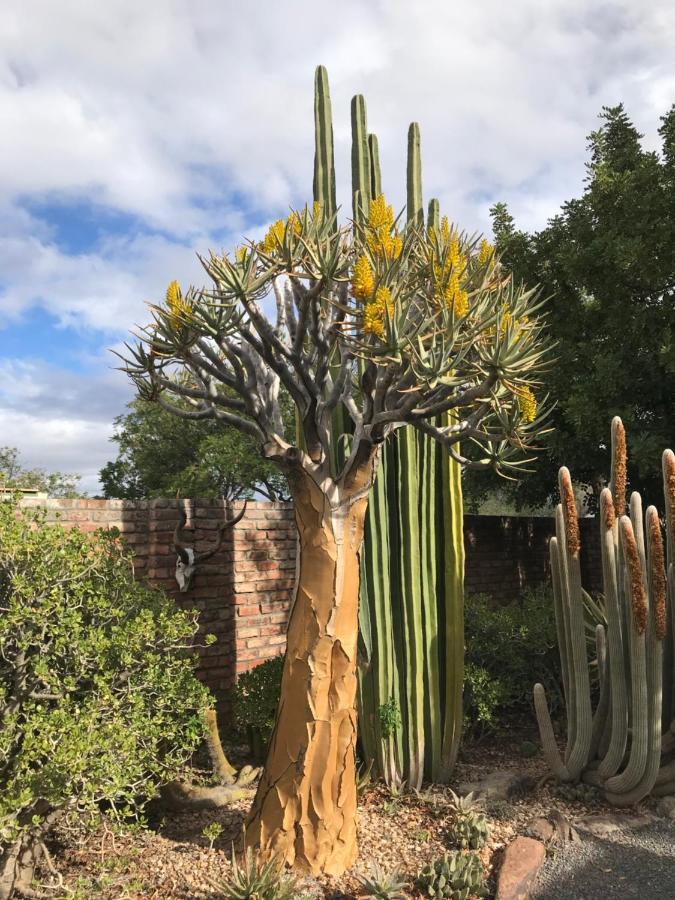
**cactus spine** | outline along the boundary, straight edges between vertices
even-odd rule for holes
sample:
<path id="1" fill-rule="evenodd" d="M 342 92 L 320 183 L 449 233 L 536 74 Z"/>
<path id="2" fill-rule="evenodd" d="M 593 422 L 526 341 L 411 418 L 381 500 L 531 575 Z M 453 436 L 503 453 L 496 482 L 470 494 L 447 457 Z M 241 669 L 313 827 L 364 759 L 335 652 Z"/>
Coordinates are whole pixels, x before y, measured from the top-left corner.
<path id="1" fill-rule="evenodd" d="M 664 492 L 666 496 L 666 557 L 657 509 L 651 505 L 644 516 L 640 494 L 631 494 L 628 516 L 625 512 L 626 461 L 625 433 L 619 417 L 612 421 L 612 472 L 610 486 L 601 491 L 599 517 L 605 602 L 606 626 L 597 626 L 597 654 L 601 693 L 595 713 L 591 718 L 591 694 L 583 624 L 583 591 L 580 583 L 578 526 L 569 473 L 563 467 L 560 478 L 561 503 L 556 512 L 556 536 L 550 543 L 555 613 L 567 715 L 567 749 L 562 757 L 556 745 L 543 687 L 535 684 L 534 699 L 545 755 L 554 774 L 562 781 L 583 780 L 601 787 L 608 801 L 620 807 L 635 804 L 651 793 L 660 794 L 675 790 L 675 765 L 667 756 L 674 750 L 672 712 L 662 703 L 662 682 L 673 683 L 672 658 L 663 652 L 669 620 L 672 624 L 675 598 L 675 580 L 672 557 L 673 537 L 672 501 L 675 496 L 675 458 L 670 450 L 664 451 Z"/>

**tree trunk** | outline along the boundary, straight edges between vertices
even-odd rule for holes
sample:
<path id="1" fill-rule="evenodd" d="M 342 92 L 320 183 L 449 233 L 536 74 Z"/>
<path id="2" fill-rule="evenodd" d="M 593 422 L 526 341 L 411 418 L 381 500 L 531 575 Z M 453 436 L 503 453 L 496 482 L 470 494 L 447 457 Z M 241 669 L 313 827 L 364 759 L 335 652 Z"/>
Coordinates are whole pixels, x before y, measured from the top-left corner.
<path id="1" fill-rule="evenodd" d="M 357 682 L 356 667 L 358 627 L 359 563 L 368 493 L 362 490 L 355 500 L 332 493 L 330 501 L 313 479 L 304 474 L 294 479 L 293 494 L 300 547 L 300 566 L 297 593 L 289 624 L 280 701 L 264 771 L 246 827 L 246 845 L 259 848 L 264 857 L 276 854 L 287 863 L 310 873 L 339 874 L 354 863 L 357 854 L 356 829 L 355 745 L 357 721 L 355 703 Z M 364 481 L 374 473 L 372 463 L 368 474 L 361 472 Z"/>

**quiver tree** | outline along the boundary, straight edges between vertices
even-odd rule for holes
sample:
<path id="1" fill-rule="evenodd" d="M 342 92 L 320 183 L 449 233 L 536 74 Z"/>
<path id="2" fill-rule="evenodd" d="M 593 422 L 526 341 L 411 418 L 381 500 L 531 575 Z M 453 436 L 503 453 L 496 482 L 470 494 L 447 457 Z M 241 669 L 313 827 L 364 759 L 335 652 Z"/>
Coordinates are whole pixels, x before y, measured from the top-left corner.
<path id="1" fill-rule="evenodd" d="M 356 809 L 355 764 L 359 556 L 369 492 L 375 480 L 382 444 L 405 423 L 434 438 L 461 465 L 492 468 L 507 475 L 523 467 L 546 413 L 537 410 L 533 392 L 547 355 L 537 291 L 514 285 L 485 244 L 453 228 L 444 217 L 428 228 L 415 218 L 402 227 L 380 193 L 353 223 L 341 223 L 330 191 L 324 200 L 274 223 L 261 243 L 249 241 L 232 254 L 212 254 L 201 260 L 212 286 L 185 292 L 173 281 L 164 303 L 152 307 L 152 323 L 140 332 L 140 344 L 128 350 L 125 366 L 142 396 L 179 415 L 197 419 L 216 417 L 257 438 L 264 456 L 275 462 L 288 477 L 301 547 L 297 594 L 289 623 L 280 702 L 265 768 L 247 824 L 246 842 L 311 872 L 340 873 L 356 859 L 355 813 Z M 299 423 L 297 442 L 288 441 L 279 398 L 282 389 L 293 399 Z M 332 168 L 332 154 L 317 146 L 316 180 Z"/>

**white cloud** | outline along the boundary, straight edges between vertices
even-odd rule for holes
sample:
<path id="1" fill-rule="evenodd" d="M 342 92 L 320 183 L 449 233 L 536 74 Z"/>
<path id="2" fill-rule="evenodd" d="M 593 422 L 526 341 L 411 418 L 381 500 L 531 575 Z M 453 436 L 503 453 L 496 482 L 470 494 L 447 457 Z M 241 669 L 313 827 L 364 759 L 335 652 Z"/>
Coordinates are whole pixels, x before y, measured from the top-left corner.
<path id="1" fill-rule="evenodd" d="M 448 214 L 469 229 L 489 227 L 488 207 L 494 200 L 507 199 L 519 225 L 537 228 L 582 186 L 586 134 L 596 127 L 599 108 L 621 102 L 653 147 L 659 118 L 673 101 L 675 85 L 675 7 L 670 0 L 588 2 L 584 0 L 517 0 L 513 3 L 424 0 L 341 0 L 292 0 L 255 7 L 255 15 L 235 0 L 164 0 L 92 2 L 85 0 L 27 0 L 0 6 L 0 258 L 0 327 L 38 304 L 63 323 L 103 332 L 114 342 L 145 317 L 144 302 L 158 297 L 170 279 L 203 281 L 194 251 L 217 247 L 309 198 L 313 152 L 312 81 L 315 64 L 324 62 L 330 73 L 335 127 L 337 173 L 343 205 L 349 210 L 349 100 L 358 91 L 367 95 L 370 126 L 380 138 L 385 189 L 397 207 L 404 203 L 405 141 L 409 121 L 421 123 L 426 195 L 437 195 Z M 20 411 L 0 397 L 0 432 L 10 430 L 26 454 L 47 452 L 79 469 L 108 458 L 106 425 L 87 403 L 88 384 L 71 385 L 77 409 Z M 23 207 L 25 201 L 88 202 L 135 217 L 131 232 L 97 241 L 82 254 L 67 253 L 51 226 Z M 56 374 L 38 368 L 25 377 L 34 385 L 43 377 L 47 400 Z M 38 403 L 26 386 L 25 402 Z M 103 377 L 96 390 L 111 390 Z"/>
<path id="2" fill-rule="evenodd" d="M 109 443 L 113 418 L 122 412 L 132 393 L 130 386 L 122 374 L 111 369 L 112 360 L 106 360 L 100 371 L 76 373 L 58 368 L 40 360 L 0 359 L 0 445 L 18 447 L 23 467 L 82 474 L 81 488 L 89 492 L 98 491 L 98 472 L 107 461 L 115 456 L 115 448 Z"/>

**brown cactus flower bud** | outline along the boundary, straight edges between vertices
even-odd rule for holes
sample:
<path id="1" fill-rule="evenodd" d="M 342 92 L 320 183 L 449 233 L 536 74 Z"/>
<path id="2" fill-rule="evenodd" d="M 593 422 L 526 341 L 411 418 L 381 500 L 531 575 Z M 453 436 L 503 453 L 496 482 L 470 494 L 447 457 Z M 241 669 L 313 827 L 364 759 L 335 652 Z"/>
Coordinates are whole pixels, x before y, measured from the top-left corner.
<path id="1" fill-rule="evenodd" d="M 560 472 L 559 486 L 564 519 L 568 551 L 572 555 L 578 554 L 580 549 L 580 539 L 578 519 L 575 499 L 569 470 L 565 467 L 561 467 Z"/>
<path id="2" fill-rule="evenodd" d="M 615 517 L 619 518 L 623 515 L 626 505 L 627 454 L 625 430 L 620 417 L 615 417 L 612 423 L 613 440 L 612 481 L 612 491 Z"/>
<path id="3" fill-rule="evenodd" d="M 670 534 L 675 536 L 675 455 L 672 450 L 665 450 L 663 456 L 664 492 L 666 499 L 666 507 L 669 512 L 669 520 L 666 524 Z"/>
<path id="4" fill-rule="evenodd" d="M 665 570 L 663 539 L 658 514 L 654 507 L 650 507 L 647 512 L 647 523 L 650 542 L 650 576 L 655 634 L 657 640 L 663 640 L 666 634 L 666 594 L 667 590 Z"/>
<path id="5" fill-rule="evenodd" d="M 612 530 L 616 520 L 614 509 L 612 494 L 609 488 L 604 488 L 601 493 L 600 498 L 600 510 L 607 530 Z"/>
<path id="6" fill-rule="evenodd" d="M 621 523 L 624 552 L 628 570 L 633 618 L 638 634 L 643 634 L 646 628 L 647 616 L 647 604 L 638 549 L 631 522 L 627 516 L 622 516 Z"/>

